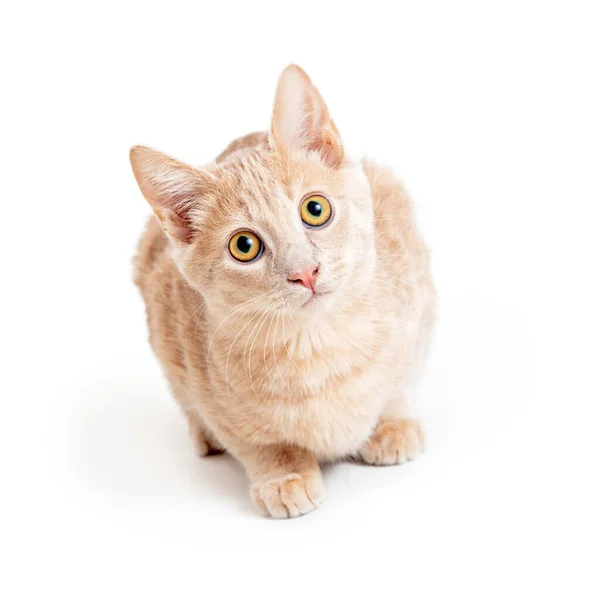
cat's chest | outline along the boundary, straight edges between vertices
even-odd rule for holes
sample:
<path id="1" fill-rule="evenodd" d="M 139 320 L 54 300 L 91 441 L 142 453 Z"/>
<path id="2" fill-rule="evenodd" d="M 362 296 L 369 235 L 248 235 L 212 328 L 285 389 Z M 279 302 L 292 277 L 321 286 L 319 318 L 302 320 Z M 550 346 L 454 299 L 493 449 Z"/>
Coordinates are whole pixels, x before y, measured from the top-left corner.
<path id="1" fill-rule="evenodd" d="M 386 360 L 386 354 L 391 348 L 393 337 L 385 321 L 369 314 L 362 319 L 350 319 L 342 323 L 318 323 L 313 326 L 297 330 L 277 344 L 265 362 L 263 355 L 263 364 L 267 370 L 274 392 L 280 394 L 285 389 L 293 397 L 300 397 L 328 394 L 354 379 L 360 380 L 362 375 L 378 367 L 378 363 Z"/>
<path id="2" fill-rule="evenodd" d="M 327 331 L 308 335 L 304 332 L 288 338 L 285 344 L 276 345 L 261 357 L 262 368 L 245 397 L 248 410 L 253 409 L 258 431 L 263 440 L 272 443 L 283 440 L 308 448 L 324 459 L 332 459 L 352 452 L 368 437 L 391 393 L 397 374 L 393 331 L 386 324 L 373 321 L 356 327 L 348 325 L 345 331 Z M 260 401 L 254 403 L 253 396 L 255 392 Z"/>

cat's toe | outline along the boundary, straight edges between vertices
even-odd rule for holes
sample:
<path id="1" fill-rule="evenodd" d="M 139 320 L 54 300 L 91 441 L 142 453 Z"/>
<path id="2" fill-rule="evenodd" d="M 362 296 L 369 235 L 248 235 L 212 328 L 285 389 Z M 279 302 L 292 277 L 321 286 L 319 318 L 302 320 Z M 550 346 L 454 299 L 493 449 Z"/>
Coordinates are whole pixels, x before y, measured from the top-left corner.
<path id="1" fill-rule="evenodd" d="M 320 505 L 323 493 L 323 486 L 320 474 L 305 474 L 293 473 L 253 484 L 250 491 L 253 502 L 262 513 L 273 518 L 282 518 L 297 517 L 313 510 Z"/>
<path id="2" fill-rule="evenodd" d="M 420 423 L 414 419 L 398 419 L 393 421 L 380 424 L 372 435 L 359 451 L 359 456 L 365 463 L 373 465 L 389 465 L 402 464 L 410 460 L 414 460 L 424 450 L 424 435 Z"/>

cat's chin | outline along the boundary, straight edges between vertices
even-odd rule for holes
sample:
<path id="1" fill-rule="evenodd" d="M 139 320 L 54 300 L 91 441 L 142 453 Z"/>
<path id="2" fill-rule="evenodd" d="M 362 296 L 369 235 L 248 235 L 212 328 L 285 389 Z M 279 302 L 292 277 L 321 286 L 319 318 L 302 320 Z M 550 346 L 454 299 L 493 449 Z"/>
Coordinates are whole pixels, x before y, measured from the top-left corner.
<path id="1" fill-rule="evenodd" d="M 315 293 L 310 297 L 307 300 L 301 307 L 301 310 L 315 310 L 324 308 L 328 304 L 332 297 L 333 293 L 332 291 L 324 291 Z"/>

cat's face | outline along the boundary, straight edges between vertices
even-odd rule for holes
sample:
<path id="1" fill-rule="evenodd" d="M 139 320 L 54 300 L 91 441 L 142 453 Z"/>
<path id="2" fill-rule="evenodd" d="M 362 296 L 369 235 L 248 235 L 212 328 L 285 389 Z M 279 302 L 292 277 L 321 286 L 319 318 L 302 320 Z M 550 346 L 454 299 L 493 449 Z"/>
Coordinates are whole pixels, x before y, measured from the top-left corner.
<path id="1" fill-rule="evenodd" d="M 173 242 L 173 258 L 190 284 L 202 294 L 208 304 L 223 311 L 258 312 L 289 311 L 295 314 L 314 314 L 339 305 L 341 300 L 364 291 L 362 285 L 374 261 L 373 212 L 369 185 L 360 165 L 345 160 L 337 131 L 319 94 L 302 71 L 293 66 L 285 71 L 279 83 L 271 132 L 255 145 L 235 150 L 223 159 L 201 170 L 190 167 L 149 149 L 137 148 L 132 151 L 132 163 L 140 186 Z"/>
<path id="2" fill-rule="evenodd" d="M 372 211 L 369 187 L 363 172 L 351 166 L 342 167 L 333 172 L 319 161 L 300 156 L 297 161 L 288 161 L 289 171 L 282 172 L 280 158 L 267 149 L 258 149 L 230 157 L 232 161 L 214 170 L 214 187 L 205 201 L 212 218 L 205 225 L 201 223 L 190 245 L 176 247 L 175 256 L 180 268 L 192 284 L 211 301 L 227 308 L 248 301 L 247 311 L 262 309 L 320 310 L 331 306 L 340 294 L 348 294 L 356 289 L 357 272 L 372 255 Z"/>

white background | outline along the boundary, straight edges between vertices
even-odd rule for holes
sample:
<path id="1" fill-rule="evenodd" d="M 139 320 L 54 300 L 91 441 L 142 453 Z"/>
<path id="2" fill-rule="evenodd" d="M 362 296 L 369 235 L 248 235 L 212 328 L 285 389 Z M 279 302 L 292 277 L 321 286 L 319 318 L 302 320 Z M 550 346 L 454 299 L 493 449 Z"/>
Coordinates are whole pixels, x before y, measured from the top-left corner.
<path id="1" fill-rule="evenodd" d="M 1 221 L 0 532 L 1 598 L 235 598 L 259 595 L 268 598 L 599 598 L 599 363 L 600 25 L 596 2 L 297 2 L 197 2 L 186 3 L 35 2 L 4 5 L 0 14 L 1 86 Z M 423 230 L 432 249 L 441 308 L 437 341 L 420 393 L 420 411 L 430 440 L 425 455 L 407 466 L 384 468 L 339 464 L 326 472 L 326 501 L 317 512 L 282 523 L 261 518 L 250 504 L 243 470 L 228 457 L 197 459 L 147 342 L 142 303 L 130 280 L 130 259 L 148 211 L 129 169 L 129 146 L 143 142 L 196 164 L 210 161 L 236 136 L 267 127 L 278 73 L 291 61 L 303 66 L 321 90 L 351 154 L 368 155 L 393 167 L 412 193 Z"/>

